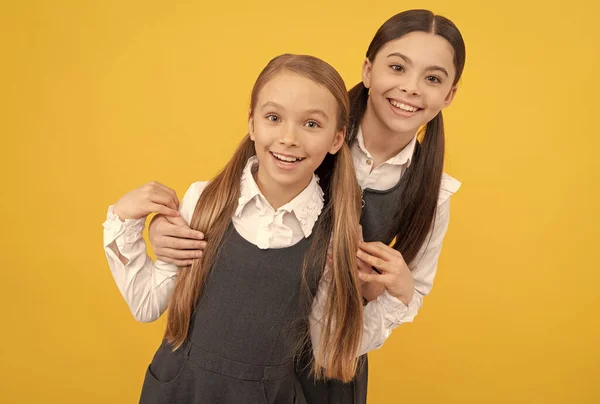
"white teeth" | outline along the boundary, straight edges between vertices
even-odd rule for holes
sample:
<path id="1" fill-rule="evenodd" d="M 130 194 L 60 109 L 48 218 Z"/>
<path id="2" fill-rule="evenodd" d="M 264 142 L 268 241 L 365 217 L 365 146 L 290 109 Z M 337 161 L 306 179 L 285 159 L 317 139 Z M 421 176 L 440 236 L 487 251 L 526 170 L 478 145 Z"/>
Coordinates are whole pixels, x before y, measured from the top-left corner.
<path id="1" fill-rule="evenodd" d="M 419 108 L 414 107 L 400 102 L 394 100 L 390 100 L 391 105 L 392 105 L 397 108 L 401 109 L 408 112 L 416 112 Z"/>
<path id="2" fill-rule="evenodd" d="M 294 162 L 303 160 L 303 158 L 299 158 L 281 155 L 282 154 L 272 153 L 274 157 L 275 157 L 279 160 L 290 163 L 294 163 Z"/>

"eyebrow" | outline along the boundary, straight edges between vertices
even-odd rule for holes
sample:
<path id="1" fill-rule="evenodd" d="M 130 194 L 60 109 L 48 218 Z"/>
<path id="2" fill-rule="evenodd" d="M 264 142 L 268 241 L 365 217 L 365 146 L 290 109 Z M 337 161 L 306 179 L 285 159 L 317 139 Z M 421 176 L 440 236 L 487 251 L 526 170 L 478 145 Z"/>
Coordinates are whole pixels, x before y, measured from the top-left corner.
<path id="1" fill-rule="evenodd" d="M 317 108 L 313 108 L 303 112 L 308 115 L 314 114 L 321 115 L 324 119 L 329 120 L 329 116 L 321 109 Z M 270 107 L 276 108 L 284 110 L 286 109 L 281 105 L 277 103 L 270 101 L 265 103 L 260 107 L 260 109 L 264 109 Z"/>
<path id="2" fill-rule="evenodd" d="M 449 74 L 447 70 L 443 67 L 435 65 L 431 65 L 433 66 L 429 66 L 424 70 L 429 71 L 433 71 L 435 70 L 440 71 L 446 75 L 449 78 Z M 396 56 L 402 58 L 407 64 L 411 65 L 413 64 L 411 59 L 405 55 L 402 54 L 398 52 L 393 52 L 395 53 L 392 53 L 387 56 L 388 58 L 394 56 Z"/>

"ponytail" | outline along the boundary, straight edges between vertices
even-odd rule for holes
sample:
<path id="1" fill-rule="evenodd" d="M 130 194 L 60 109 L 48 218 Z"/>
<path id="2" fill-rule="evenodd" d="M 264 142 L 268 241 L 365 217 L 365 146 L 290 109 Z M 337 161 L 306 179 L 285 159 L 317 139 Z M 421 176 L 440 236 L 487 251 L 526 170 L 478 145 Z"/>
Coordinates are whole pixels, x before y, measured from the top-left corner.
<path id="1" fill-rule="evenodd" d="M 410 166 L 401 179 L 403 190 L 398 209 L 393 220 L 397 225 L 391 238 L 396 237 L 394 248 L 402 253 L 404 259 L 409 265 L 415 259 L 429 232 L 434 222 L 443 169 L 445 144 L 443 118 L 441 110 L 427 125 L 423 140 L 417 143 Z"/>
<path id="2" fill-rule="evenodd" d="M 240 178 L 248 159 L 255 154 L 254 144 L 247 135 L 235 152 L 233 157 L 219 174 L 210 182 L 202 193 L 196 205 L 190 224 L 190 228 L 204 232 L 209 243 L 204 251 L 202 258 L 194 259 L 193 264 L 181 268 L 168 307 L 168 318 L 165 338 L 176 350 L 184 343 L 187 337 L 192 313 L 202 293 L 209 271 L 216 260 L 221 242 L 225 234 L 238 203 L 240 191 Z"/>
<path id="3" fill-rule="evenodd" d="M 365 87 L 363 83 L 361 81 L 348 92 L 350 101 L 349 122 L 348 130 L 346 136 L 346 141 L 350 146 L 356 138 L 360 124 L 366 110 L 369 90 Z"/>
<path id="4" fill-rule="evenodd" d="M 328 284 L 322 322 L 322 329 L 313 369 L 317 378 L 333 378 L 348 382 L 355 376 L 358 362 L 357 354 L 361 341 L 363 322 L 362 314 L 363 306 L 356 273 L 356 252 L 358 248 L 358 225 L 361 211 L 360 190 L 354 173 L 351 152 L 345 143 L 337 154 L 332 176 L 328 189 L 329 206 L 331 214 L 327 216 L 331 222 L 332 256 L 331 280 Z M 330 240 L 325 240 L 327 246 Z"/>

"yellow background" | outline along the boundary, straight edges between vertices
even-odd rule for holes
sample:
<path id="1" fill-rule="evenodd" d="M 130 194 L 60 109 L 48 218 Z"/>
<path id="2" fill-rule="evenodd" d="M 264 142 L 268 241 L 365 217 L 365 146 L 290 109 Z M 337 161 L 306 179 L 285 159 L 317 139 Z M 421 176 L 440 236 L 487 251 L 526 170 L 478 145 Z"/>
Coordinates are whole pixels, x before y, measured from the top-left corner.
<path id="1" fill-rule="evenodd" d="M 0 379 L 0 403 L 136 403 L 145 370 L 161 338 L 165 319 L 149 325 L 135 322 L 114 284 L 102 251 L 102 228 L 106 207 L 128 190 L 154 179 L 169 185 L 181 196 L 190 182 L 213 177 L 245 132 L 249 93 L 255 77 L 270 58 L 283 52 L 306 53 L 322 57 L 338 68 L 349 87 L 359 81 L 362 58 L 376 29 L 391 15 L 408 8 L 429 8 L 452 19 L 461 29 L 467 44 L 467 63 L 456 101 L 447 111 L 447 171 L 464 183 L 453 199 L 452 218 L 435 286 L 415 322 L 398 328 L 382 349 L 371 354 L 369 403 L 600 403 L 600 266 L 598 262 L 599 195 L 598 128 L 600 9 L 595 1 L 385 1 L 341 2 L 313 1 L 22 1 L 2 2 L 0 16 L 0 48 L 2 232 Z"/>

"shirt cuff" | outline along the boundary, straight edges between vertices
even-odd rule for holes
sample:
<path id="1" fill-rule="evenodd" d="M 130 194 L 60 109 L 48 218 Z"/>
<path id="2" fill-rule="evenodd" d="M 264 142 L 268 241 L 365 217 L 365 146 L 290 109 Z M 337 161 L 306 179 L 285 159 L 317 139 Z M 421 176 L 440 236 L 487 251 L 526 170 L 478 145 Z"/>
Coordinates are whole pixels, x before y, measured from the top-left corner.
<path id="1" fill-rule="evenodd" d="M 114 205 L 112 205 L 108 208 L 106 220 L 103 224 L 104 230 L 104 246 L 105 248 L 116 241 L 117 246 L 121 252 L 124 245 L 128 243 L 131 243 L 141 238 L 145 227 L 146 217 L 138 219 L 125 219 L 124 223 L 115 212 L 114 214 Z"/>
<path id="2" fill-rule="evenodd" d="M 386 291 L 376 299 L 384 310 L 384 315 L 386 320 L 390 322 L 393 326 L 397 326 L 402 323 L 402 319 L 405 314 L 408 310 L 408 306 L 398 299 L 392 295 L 386 290 Z M 409 304 L 412 303 L 412 299 Z"/>

